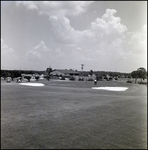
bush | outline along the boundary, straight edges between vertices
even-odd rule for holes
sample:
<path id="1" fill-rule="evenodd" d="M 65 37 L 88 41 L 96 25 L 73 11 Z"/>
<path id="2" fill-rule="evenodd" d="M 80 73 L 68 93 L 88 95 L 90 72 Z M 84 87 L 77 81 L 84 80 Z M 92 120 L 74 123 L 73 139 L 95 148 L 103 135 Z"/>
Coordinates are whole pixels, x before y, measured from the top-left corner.
<path id="1" fill-rule="evenodd" d="M 127 83 L 132 83 L 132 81 L 127 81 Z"/>

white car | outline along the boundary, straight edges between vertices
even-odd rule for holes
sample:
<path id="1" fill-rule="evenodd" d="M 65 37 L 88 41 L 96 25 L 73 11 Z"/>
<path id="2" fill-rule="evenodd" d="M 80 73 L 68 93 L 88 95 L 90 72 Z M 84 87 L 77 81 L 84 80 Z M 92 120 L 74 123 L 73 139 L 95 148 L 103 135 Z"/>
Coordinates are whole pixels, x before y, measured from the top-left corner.
<path id="1" fill-rule="evenodd" d="M 6 80 L 6 82 L 11 82 L 12 80 L 12 78 L 11 77 L 7 77 Z"/>

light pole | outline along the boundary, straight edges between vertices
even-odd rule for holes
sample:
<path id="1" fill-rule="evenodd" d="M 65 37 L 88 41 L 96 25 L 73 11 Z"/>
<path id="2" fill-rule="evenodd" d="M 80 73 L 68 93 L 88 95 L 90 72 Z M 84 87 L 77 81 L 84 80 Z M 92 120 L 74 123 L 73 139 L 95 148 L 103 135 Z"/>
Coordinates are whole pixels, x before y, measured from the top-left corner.
<path id="1" fill-rule="evenodd" d="M 83 68 L 84 64 L 81 64 L 82 74 L 82 79 L 83 77 Z"/>

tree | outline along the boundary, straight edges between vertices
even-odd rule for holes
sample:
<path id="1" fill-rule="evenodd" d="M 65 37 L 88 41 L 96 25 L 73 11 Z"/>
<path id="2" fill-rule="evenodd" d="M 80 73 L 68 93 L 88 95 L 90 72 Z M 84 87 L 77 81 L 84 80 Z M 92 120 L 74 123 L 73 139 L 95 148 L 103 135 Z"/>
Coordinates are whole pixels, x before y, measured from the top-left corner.
<path id="1" fill-rule="evenodd" d="M 146 74 L 147 76 L 146 69 L 142 67 L 141 67 L 137 69 L 137 73 L 139 78 L 141 78 L 141 84 L 142 82 L 142 78 L 143 80 L 146 79 Z"/>
<path id="2" fill-rule="evenodd" d="M 49 74 L 47 76 L 47 80 L 50 80 L 50 73 L 52 72 L 52 68 L 50 67 L 46 69 L 46 73 Z"/>
<path id="3" fill-rule="evenodd" d="M 147 73 L 145 68 L 141 67 L 139 68 L 135 71 L 132 71 L 131 74 L 132 78 L 135 78 L 135 83 L 137 83 L 137 79 L 140 78 L 141 78 L 141 84 L 142 82 L 142 78 L 143 80 L 146 79 Z"/>
<path id="4" fill-rule="evenodd" d="M 29 81 L 27 82 L 30 82 L 31 76 L 28 75 L 23 77 L 25 78 Z"/>
<path id="5" fill-rule="evenodd" d="M 15 77 L 15 74 L 13 70 L 11 73 L 12 82 Z"/>
<path id="6" fill-rule="evenodd" d="M 135 84 L 137 82 L 138 74 L 138 72 L 136 71 L 132 71 L 131 74 L 132 78 L 135 78 Z"/>
<path id="7" fill-rule="evenodd" d="M 39 81 L 37 80 L 41 77 L 38 76 L 35 76 L 36 81 Z"/>
<path id="8" fill-rule="evenodd" d="M 93 70 L 89 70 L 91 71 L 89 73 L 91 77 L 92 79 L 93 71 Z"/>

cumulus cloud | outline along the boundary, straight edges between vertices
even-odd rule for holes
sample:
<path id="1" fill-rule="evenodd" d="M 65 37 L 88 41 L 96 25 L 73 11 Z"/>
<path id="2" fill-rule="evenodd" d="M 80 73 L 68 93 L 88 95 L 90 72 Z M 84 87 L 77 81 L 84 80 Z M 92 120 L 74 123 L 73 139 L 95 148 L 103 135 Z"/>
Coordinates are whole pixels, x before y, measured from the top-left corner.
<path id="1" fill-rule="evenodd" d="M 105 14 L 100 18 L 98 18 L 93 22 L 91 24 L 91 30 L 95 32 L 96 33 L 97 31 L 96 37 L 99 38 L 103 39 L 105 42 L 105 39 L 109 41 L 109 42 L 115 40 L 119 38 L 122 38 L 122 40 L 125 36 L 124 32 L 125 33 L 127 31 L 127 27 L 125 25 L 121 24 L 121 19 L 119 17 L 115 17 L 116 10 L 112 9 L 107 9 Z"/>
<path id="2" fill-rule="evenodd" d="M 4 42 L 2 38 L 1 39 L 1 53 L 2 55 L 13 54 L 14 52 L 13 48 L 8 47 Z"/>
<path id="3" fill-rule="evenodd" d="M 127 39 L 130 39 L 126 42 L 130 45 L 129 46 L 133 48 L 133 52 L 137 53 L 139 56 L 140 52 L 142 55 L 142 53 L 146 53 L 147 51 L 147 34 L 146 36 L 147 32 L 147 27 L 148 26 L 144 25 L 141 30 L 134 32 L 132 32 L 128 33 L 129 38 Z"/>
<path id="4" fill-rule="evenodd" d="M 78 41 L 80 36 L 80 31 L 77 31 L 75 30 L 71 27 L 69 19 L 65 17 L 50 16 L 49 19 L 49 20 L 51 23 L 52 27 L 52 31 L 51 31 L 56 41 L 57 40 L 59 42 L 67 44 L 65 43 L 74 43 Z"/>
<path id="5" fill-rule="evenodd" d="M 26 55 L 28 59 L 34 59 L 39 60 L 44 59 L 44 56 L 50 56 L 50 51 L 45 45 L 44 41 L 41 41 L 40 44 L 32 48 L 32 50 L 29 50 Z"/>
<path id="6" fill-rule="evenodd" d="M 120 59 L 124 53 L 122 47 L 121 49 L 127 31 L 127 27 L 125 25 L 121 24 L 121 20 L 119 17 L 115 17 L 116 10 L 112 9 L 107 9 L 105 13 L 101 18 L 97 18 L 96 20 L 91 23 L 91 27 L 88 29 L 82 31 L 76 30 L 70 25 L 70 21 L 67 17 L 59 16 L 51 16 L 50 15 L 49 20 L 51 23 L 52 27 L 52 31 L 51 31 L 54 37 L 54 39 L 61 43 L 66 44 L 67 49 L 69 49 L 71 58 L 74 59 L 74 56 L 75 57 L 80 60 L 92 61 L 104 58 L 105 56 L 107 60 L 109 58 L 113 60 L 116 59 Z"/>
<path id="7" fill-rule="evenodd" d="M 126 61 L 130 63 L 133 67 L 134 65 L 136 70 L 136 66 L 142 66 L 146 68 L 147 68 L 147 27 L 145 24 L 139 31 L 133 32 L 128 32 L 126 36 L 126 38 L 123 45 L 125 51 L 124 55 L 126 59 Z"/>
<path id="8" fill-rule="evenodd" d="M 21 4 L 25 5 L 28 9 L 36 9 L 38 10 L 40 14 L 44 15 L 48 15 L 48 16 L 52 15 L 63 16 L 68 16 L 70 15 L 75 16 L 79 15 L 84 12 L 85 12 L 88 6 L 92 3 L 94 2 L 91 1 L 18 1 L 20 2 L 16 2 L 18 7 Z"/>
<path id="9" fill-rule="evenodd" d="M 15 54 L 15 53 L 14 49 L 6 45 L 3 39 L 1 37 L 1 65 L 3 69 L 3 66 L 7 66 L 7 68 L 10 68 L 8 69 L 13 68 L 15 67 L 12 67 L 16 65 L 14 64 L 18 63 L 17 60 L 18 62 L 18 58 Z"/>
<path id="10" fill-rule="evenodd" d="M 31 10 L 35 9 L 38 9 L 37 5 L 35 5 L 37 4 L 32 1 L 17 1 L 16 4 L 18 6 L 22 5 L 21 4 L 25 5 L 28 9 L 33 9 Z"/>
<path id="11" fill-rule="evenodd" d="M 49 50 L 45 45 L 44 41 L 41 41 L 40 44 L 34 47 L 33 46 L 33 50 L 44 51 L 49 51 Z"/>
<path id="12" fill-rule="evenodd" d="M 90 27 L 84 30 L 77 30 L 71 25 L 70 18 L 75 18 L 70 16 L 75 16 L 75 17 L 84 13 L 92 2 L 90 1 L 19 1 L 21 2 L 16 2 L 18 7 L 22 5 L 26 7 L 27 9 L 32 10 L 37 10 L 41 16 L 42 15 L 48 16 L 49 24 L 49 30 L 47 30 L 47 35 L 50 34 L 50 36 L 54 42 L 51 49 L 48 48 L 42 40 L 37 46 L 36 46 L 27 52 L 26 56 L 27 60 L 32 61 L 34 60 L 42 62 L 54 61 L 55 58 L 58 61 L 64 61 L 68 59 L 69 62 L 77 63 L 81 64 L 82 63 L 86 63 L 91 64 L 92 62 L 96 64 L 101 62 L 107 66 L 115 64 L 115 61 L 119 65 L 118 61 L 125 59 L 130 63 L 130 59 L 134 59 L 135 55 L 139 54 L 136 58 L 141 56 L 145 54 L 147 49 L 146 44 L 147 41 L 146 30 L 147 27 L 145 25 L 141 30 L 133 32 L 129 32 L 126 26 L 121 23 L 121 18 L 114 15 L 118 12 L 114 9 L 106 9 L 105 13 L 100 17 L 96 18 L 95 20 L 90 23 Z M 13 49 L 6 47 L 6 45 L 3 45 L 3 49 L 6 49 L 13 52 Z M 58 45 L 53 45 L 56 43 Z"/>

